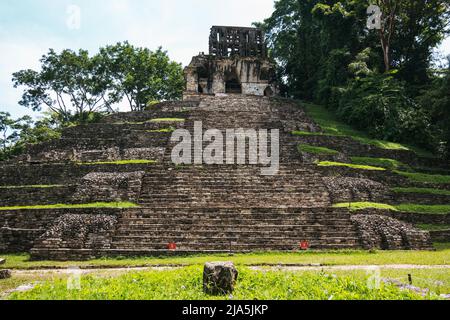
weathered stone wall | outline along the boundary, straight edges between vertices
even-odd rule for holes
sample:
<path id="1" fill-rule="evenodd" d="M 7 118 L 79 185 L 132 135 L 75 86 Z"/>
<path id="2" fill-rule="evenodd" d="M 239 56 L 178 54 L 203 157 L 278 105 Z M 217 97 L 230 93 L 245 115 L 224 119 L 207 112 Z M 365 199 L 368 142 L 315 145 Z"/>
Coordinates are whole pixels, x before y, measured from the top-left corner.
<path id="1" fill-rule="evenodd" d="M 119 173 L 109 173 L 105 172 L 101 173 L 95 172 L 89 174 L 82 178 L 73 197 L 73 200 L 78 203 L 88 203 L 98 201 L 103 202 L 126 201 L 137 202 L 140 196 L 142 185 L 142 180 L 146 172 L 142 171 L 137 172 Z"/>
<path id="2" fill-rule="evenodd" d="M 31 251 L 33 259 L 47 258 L 60 260 L 61 258 L 57 253 L 54 257 L 53 252 L 57 252 L 59 248 L 82 250 L 90 249 L 97 250 L 110 249 L 112 236 L 115 231 L 118 217 L 115 215 L 99 214 L 66 214 L 57 218 L 54 222 L 43 235 L 39 237 Z M 70 255 L 65 255 L 66 259 L 70 258 Z"/>
<path id="3" fill-rule="evenodd" d="M 428 232 L 422 231 L 414 228 L 413 226 L 385 216 L 372 214 L 373 215 L 354 215 L 351 219 L 358 229 L 363 247 L 367 249 L 398 250 L 406 249 L 409 250 L 414 250 L 431 249 L 432 245 L 430 236 Z"/>

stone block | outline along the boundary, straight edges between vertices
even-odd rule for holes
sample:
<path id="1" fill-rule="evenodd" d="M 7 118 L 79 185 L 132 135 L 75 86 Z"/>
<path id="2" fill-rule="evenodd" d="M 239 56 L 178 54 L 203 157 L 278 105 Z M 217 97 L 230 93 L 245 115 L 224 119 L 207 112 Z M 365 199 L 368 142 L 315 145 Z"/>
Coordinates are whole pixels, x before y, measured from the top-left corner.
<path id="1" fill-rule="evenodd" d="M 6 269 L 4 270 L 0 270 L 0 280 L 2 280 L 6 279 L 11 278 L 12 275 L 10 270 L 6 270 Z"/>
<path id="2" fill-rule="evenodd" d="M 204 293 L 211 295 L 223 295 L 233 293 L 238 276 L 238 272 L 233 263 L 231 262 L 215 262 L 213 263 L 206 263 L 204 267 L 203 281 Z"/>

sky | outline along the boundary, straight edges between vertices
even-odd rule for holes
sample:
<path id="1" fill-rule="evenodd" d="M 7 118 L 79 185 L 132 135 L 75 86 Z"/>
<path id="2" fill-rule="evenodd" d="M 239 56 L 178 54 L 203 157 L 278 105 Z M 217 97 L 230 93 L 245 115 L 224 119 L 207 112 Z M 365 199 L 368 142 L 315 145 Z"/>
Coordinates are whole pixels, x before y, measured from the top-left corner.
<path id="1" fill-rule="evenodd" d="M 15 118 L 32 112 L 18 104 L 21 94 L 21 89 L 13 88 L 11 80 L 13 72 L 28 68 L 39 70 L 39 58 L 51 48 L 59 51 L 67 48 L 76 50 L 83 48 L 95 54 L 99 47 L 127 40 L 134 45 L 155 49 L 160 46 L 167 50 L 171 59 L 186 65 L 190 62 L 192 56 L 208 51 L 208 41 L 210 26 L 217 25 L 250 26 L 253 22 L 260 21 L 270 16 L 273 10 L 274 0 L 0 0 L 0 111 L 10 112 Z M 450 54 L 450 39 L 448 39 L 440 50 L 445 54 Z"/>

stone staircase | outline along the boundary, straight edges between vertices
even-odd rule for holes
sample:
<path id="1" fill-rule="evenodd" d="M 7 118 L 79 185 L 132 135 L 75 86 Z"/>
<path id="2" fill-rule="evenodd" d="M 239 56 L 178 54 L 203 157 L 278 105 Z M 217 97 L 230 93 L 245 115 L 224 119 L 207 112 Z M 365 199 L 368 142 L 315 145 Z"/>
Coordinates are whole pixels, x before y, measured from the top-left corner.
<path id="1" fill-rule="evenodd" d="M 34 259 L 83 259 L 112 255 L 134 256 L 215 252 L 286 251 L 298 250 L 300 242 L 307 240 L 313 249 L 353 249 L 365 247 L 368 242 L 367 237 L 386 237 L 361 226 L 362 218 L 356 223 L 347 209 L 335 209 L 331 206 L 339 199 L 387 199 L 396 202 L 386 190 L 389 186 L 406 185 L 408 181 L 389 172 L 366 172 L 345 168 L 321 168 L 301 156 L 297 149 L 299 142 L 328 147 L 341 152 L 341 157 L 358 156 L 383 156 L 399 159 L 409 164 L 417 164 L 421 161 L 409 152 L 390 152 L 341 137 L 295 137 L 290 134 L 296 130 L 317 132 L 321 128 L 311 120 L 297 103 L 291 100 L 233 95 L 228 97 L 208 97 L 199 102 L 168 102 L 155 106 L 149 111 L 113 114 L 96 124 L 65 129 L 62 139 L 30 147 L 27 153 L 8 163 L 0 164 L 0 187 L 17 186 L 23 187 L 0 189 L 1 206 L 71 203 L 133 201 L 140 207 L 129 209 L 60 209 L 5 211 L 0 214 L 0 252 L 30 251 Z M 202 121 L 204 131 L 211 129 L 278 129 L 280 133 L 280 166 L 278 174 L 273 176 L 261 176 L 262 165 L 174 165 L 171 160 L 171 152 L 176 142 L 170 142 L 171 129 L 186 129 L 193 133 L 194 123 Z M 395 240 L 395 249 L 430 249 L 429 235 L 398 222 L 387 237 Z M 100 161 L 155 160 L 154 165 L 136 164 L 95 164 Z M 343 180 L 338 189 L 330 183 L 330 179 Z M 355 185 L 368 182 L 367 186 L 355 193 Z M 168 243 L 176 243 L 178 250 L 168 250 Z M 37 189 L 33 185 L 54 185 L 54 187 Z M 170 121 L 175 118 L 185 121 Z M 389 223 L 380 218 L 381 223 Z"/>
<path id="2" fill-rule="evenodd" d="M 240 252 L 259 250 L 294 250 L 299 249 L 300 242 L 304 240 L 310 241 L 311 248 L 319 249 L 358 248 L 359 238 L 347 212 L 340 210 L 331 210 L 326 208 L 254 209 L 225 209 L 221 208 L 189 209 L 178 208 L 150 209 L 145 208 L 139 211 L 131 211 L 121 217 L 116 233 L 113 238 L 112 250 L 141 251 L 150 250 L 167 251 L 167 243 L 176 242 L 178 251 L 185 252 L 193 251 Z"/>

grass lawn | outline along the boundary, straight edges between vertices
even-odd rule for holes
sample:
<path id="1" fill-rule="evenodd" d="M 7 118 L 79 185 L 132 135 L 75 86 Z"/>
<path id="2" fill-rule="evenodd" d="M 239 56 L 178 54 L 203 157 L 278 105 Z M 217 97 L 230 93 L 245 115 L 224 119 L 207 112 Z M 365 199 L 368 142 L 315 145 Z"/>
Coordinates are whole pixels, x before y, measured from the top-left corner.
<path id="1" fill-rule="evenodd" d="M 0 207 L 0 211 L 28 210 L 35 210 L 56 209 L 74 209 L 97 208 L 132 208 L 139 207 L 135 204 L 130 202 L 112 202 L 108 203 L 100 202 L 95 203 L 81 204 L 64 204 L 44 205 L 22 206 Z"/>
<path id="2" fill-rule="evenodd" d="M 98 277 L 90 275 L 81 277 L 81 290 L 67 290 L 67 280 L 63 278 L 37 284 L 35 288 L 29 291 L 21 293 L 14 293 L 8 298 L 13 299 L 50 300 L 195 300 L 225 300 L 229 299 L 246 300 L 305 300 L 420 300 L 424 298 L 416 293 L 401 290 L 394 286 L 382 283 L 380 289 L 370 289 L 368 285 L 368 277 L 320 272 L 310 272 L 300 273 L 296 272 L 256 271 L 242 266 L 238 267 L 239 276 L 234 295 L 215 297 L 205 295 L 202 290 L 202 266 L 191 266 L 173 270 L 133 272 L 111 277 L 106 276 Z M 432 299 L 437 297 L 429 295 L 425 299 Z"/>
<path id="3" fill-rule="evenodd" d="M 450 264 L 450 243 L 436 244 L 437 251 L 364 251 L 355 250 L 292 252 L 271 252 L 244 254 L 235 254 L 231 256 L 227 254 L 204 255 L 173 257 L 145 257 L 127 258 L 123 257 L 105 258 L 79 262 L 71 261 L 66 262 L 48 261 L 30 261 L 29 254 L 12 254 L 0 255 L 7 260 L 3 268 L 28 270 L 26 269 L 65 268 L 72 266 L 78 266 L 82 268 L 108 268 L 158 266 L 169 266 L 173 265 L 184 266 L 203 264 L 209 261 L 231 261 L 238 265 L 250 266 L 255 265 L 299 265 L 318 264 L 327 266 L 344 265 L 381 265 L 404 264 L 429 265 L 443 265 Z"/>

